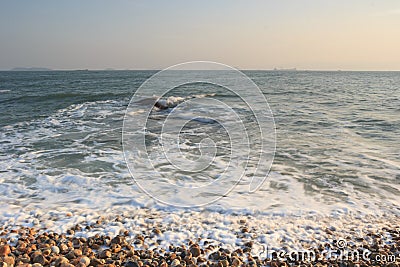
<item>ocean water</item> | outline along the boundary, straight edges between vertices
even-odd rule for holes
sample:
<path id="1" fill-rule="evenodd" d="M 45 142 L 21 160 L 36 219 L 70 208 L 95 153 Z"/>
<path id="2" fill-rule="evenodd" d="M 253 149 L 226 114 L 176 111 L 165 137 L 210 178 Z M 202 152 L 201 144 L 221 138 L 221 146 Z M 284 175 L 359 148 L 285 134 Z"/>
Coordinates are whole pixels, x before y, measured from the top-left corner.
<path id="1" fill-rule="evenodd" d="M 379 214 L 384 213 L 399 214 L 400 192 L 400 72 L 312 72 L 248 71 L 244 72 L 261 90 L 268 102 L 273 116 L 275 135 L 270 137 L 276 147 L 272 167 L 266 161 L 259 166 L 260 176 L 270 174 L 257 192 L 247 192 L 251 172 L 231 191 L 219 200 L 201 208 L 213 210 L 272 214 L 354 212 Z M 100 210 L 146 206 L 159 209 L 174 209 L 151 198 L 139 188 L 128 170 L 123 151 L 122 138 L 123 120 L 131 97 L 143 82 L 153 75 L 155 71 L 58 71 L 54 72 L 0 72 L 0 195 L 1 211 L 38 209 L 45 210 L 69 207 L 85 210 Z M 211 138 L 218 148 L 214 164 L 208 167 L 207 171 L 189 174 L 175 169 L 173 164 L 160 156 L 159 133 L 161 125 L 175 109 L 152 110 L 147 127 L 149 133 L 146 145 L 154 163 L 155 172 L 162 173 L 163 181 L 153 180 L 155 194 L 181 201 L 191 197 L 190 192 L 176 196 L 176 192 L 163 189 L 163 183 L 193 185 L 215 181 L 229 161 L 229 136 L 219 124 L 212 120 L 198 119 L 196 107 L 179 111 L 190 121 L 179 136 L 182 151 L 193 157 L 201 155 L 199 144 L 203 138 Z M 249 164 L 254 167 L 252 152 L 259 148 L 259 140 L 253 131 L 257 128 L 250 109 L 235 95 L 223 88 L 207 85 L 191 84 L 169 92 L 169 100 L 172 104 L 183 103 L 189 99 L 215 99 L 225 103 L 241 116 L 251 141 Z M 233 118 L 228 114 L 219 113 L 222 119 L 228 121 Z M 206 192 L 204 198 L 212 196 L 215 192 Z M 267 117 L 270 111 L 264 110 Z"/>

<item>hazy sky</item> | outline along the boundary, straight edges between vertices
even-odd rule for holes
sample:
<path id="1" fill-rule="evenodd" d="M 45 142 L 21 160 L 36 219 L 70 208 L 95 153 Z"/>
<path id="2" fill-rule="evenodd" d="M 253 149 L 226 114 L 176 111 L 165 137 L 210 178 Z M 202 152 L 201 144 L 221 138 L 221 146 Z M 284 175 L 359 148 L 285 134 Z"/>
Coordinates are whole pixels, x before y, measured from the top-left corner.
<path id="1" fill-rule="evenodd" d="M 223 0 L 197 1 L 179 0 L 142 1 L 128 0 L 115 1 L 103 0 L 67 0 L 63 1 L 45 0 L 0 0 L 0 69 L 9 69 L 15 67 L 47 67 L 57 69 L 101 69 L 105 68 L 128 69 L 159 69 L 185 61 L 204 60 L 216 61 L 242 69 L 266 69 L 277 68 L 364 70 L 400 70 L 400 0 L 369 1 L 365 0 L 281 0 L 245 1 Z"/>

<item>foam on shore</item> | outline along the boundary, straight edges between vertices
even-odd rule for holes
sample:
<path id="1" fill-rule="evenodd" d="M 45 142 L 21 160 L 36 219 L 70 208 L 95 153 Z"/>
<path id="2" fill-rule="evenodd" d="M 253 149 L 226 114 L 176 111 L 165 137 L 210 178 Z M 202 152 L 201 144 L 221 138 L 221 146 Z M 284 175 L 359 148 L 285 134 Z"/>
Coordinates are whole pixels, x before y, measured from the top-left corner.
<path id="1" fill-rule="evenodd" d="M 65 233 L 70 229 L 77 229 L 76 225 L 80 226 L 74 235 L 86 237 L 96 234 L 114 236 L 128 231 L 132 238 L 138 234 L 151 233 L 156 229 L 160 229 L 161 235 L 151 237 L 146 241 L 150 246 L 166 248 L 172 244 L 176 246 L 187 244 L 191 240 L 199 243 L 206 241 L 231 250 L 241 247 L 248 242 L 254 242 L 252 252 L 256 255 L 264 252 L 267 247 L 271 250 L 279 251 L 283 249 L 287 251 L 311 248 L 324 243 L 331 244 L 340 239 L 347 240 L 348 244 L 354 246 L 373 241 L 373 234 L 381 233 L 384 228 L 398 228 L 398 217 L 394 215 L 365 215 L 348 213 L 336 214 L 325 216 L 310 213 L 303 216 L 270 214 L 243 214 L 223 213 L 204 210 L 200 211 L 183 210 L 172 213 L 160 210 L 125 206 L 113 208 L 100 213 L 93 210 L 76 210 L 65 207 L 59 207 L 55 210 L 43 211 L 39 209 L 21 210 L 17 207 L 2 214 L 1 223 L 5 229 L 24 227 L 32 227 L 45 231 Z M 389 244 L 393 241 L 390 236 L 384 235 L 385 242 Z M 17 241 L 11 237 L 10 242 Z"/>

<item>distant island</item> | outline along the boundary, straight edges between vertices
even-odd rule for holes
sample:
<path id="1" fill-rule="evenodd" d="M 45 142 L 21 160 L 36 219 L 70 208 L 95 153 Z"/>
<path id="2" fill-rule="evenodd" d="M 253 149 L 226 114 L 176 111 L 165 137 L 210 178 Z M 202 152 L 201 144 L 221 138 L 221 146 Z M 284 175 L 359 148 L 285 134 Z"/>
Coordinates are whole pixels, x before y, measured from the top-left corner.
<path id="1" fill-rule="evenodd" d="M 39 67 L 17 67 L 10 70 L 11 71 L 52 71 L 52 69 Z"/>

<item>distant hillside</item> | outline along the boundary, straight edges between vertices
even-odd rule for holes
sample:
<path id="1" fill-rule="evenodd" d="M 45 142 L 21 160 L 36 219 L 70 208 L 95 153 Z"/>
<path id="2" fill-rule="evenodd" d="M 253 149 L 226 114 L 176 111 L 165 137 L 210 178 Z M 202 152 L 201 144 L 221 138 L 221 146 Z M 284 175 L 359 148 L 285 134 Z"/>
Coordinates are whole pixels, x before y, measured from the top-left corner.
<path id="1" fill-rule="evenodd" d="M 10 70 L 13 71 L 50 71 L 53 70 L 48 68 L 32 67 L 17 67 Z"/>

